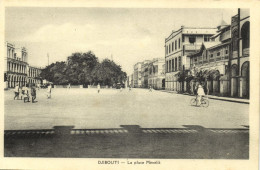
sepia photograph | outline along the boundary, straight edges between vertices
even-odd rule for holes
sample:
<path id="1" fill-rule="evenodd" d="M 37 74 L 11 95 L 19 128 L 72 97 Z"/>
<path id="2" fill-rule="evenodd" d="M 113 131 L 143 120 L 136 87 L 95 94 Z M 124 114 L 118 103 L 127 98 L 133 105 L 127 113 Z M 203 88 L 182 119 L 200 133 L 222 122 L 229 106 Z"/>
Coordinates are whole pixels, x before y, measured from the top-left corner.
<path id="1" fill-rule="evenodd" d="M 224 160 L 249 160 L 250 138 L 250 87 L 252 76 L 250 70 L 250 34 L 251 12 L 250 8 L 169 8 L 92 7 L 54 6 L 49 7 L 39 6 L 6 6 L 4 14 L 4 73 L 3 91 L 4 109 L 3 158 L 95 158 L 97 165 L 160 165 L 165 160 L 181 159 Z"/>

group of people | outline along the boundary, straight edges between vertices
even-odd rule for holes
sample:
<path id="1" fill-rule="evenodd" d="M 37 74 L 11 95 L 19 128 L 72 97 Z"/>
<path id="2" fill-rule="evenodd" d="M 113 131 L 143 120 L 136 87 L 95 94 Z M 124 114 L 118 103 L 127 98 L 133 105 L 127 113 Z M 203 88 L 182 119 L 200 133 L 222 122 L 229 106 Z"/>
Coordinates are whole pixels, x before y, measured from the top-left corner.
<path id="1" fill-rule="evenodd" d="M 36 99 L 37 90 L 36 89 L 37 87 L 39 91 L 40 90 L 40 86 L 38 84 L 36 88 L 36 85 L 34 84 L 27 84 L 24 86 L 19 86 L 17 83 L 14 89 L 14 91 L 15 97 L 14 95 L 14 100 L 23 100 L 24 102 L 24 103 L 32 101 L 32 103 L 36 103 L 37 102 Z M 51 97 L 51 88 L 52 88 L 50 84 L 48 84 L 47 87 L 47 98 L 50 99 Z"/>
<path id="2" fill-rule="evenodd" d="M 15 97 L 14 95 L 14 100 L 24 100 L 24 103 L 29 102 L 30 102 L 30 98 L 32 101 L 32 103 L 38 102 L 36 100 L 35 102 L 36 96 L 36 88 L 35 84 L 27 84 L 24 86 L 19 86 L 17 83 L 14 89 Z"/>

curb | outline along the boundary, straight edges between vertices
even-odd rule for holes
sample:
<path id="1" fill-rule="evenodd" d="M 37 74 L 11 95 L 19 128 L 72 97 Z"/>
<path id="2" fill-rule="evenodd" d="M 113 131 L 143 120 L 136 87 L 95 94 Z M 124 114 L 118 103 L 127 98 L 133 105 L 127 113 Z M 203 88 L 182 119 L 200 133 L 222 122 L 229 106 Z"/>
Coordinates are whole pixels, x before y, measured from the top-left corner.
<path id="1" fill-rule="evenodd" d="M 224 101 L 232 102 L 246 104 L 250 104 L 250 102 L 248 101 L 244 101 L 234 100 L 227 98 L 220 98 L 208 96 L 209 99 L 217 100 Z M 184 93 L 178 93 L 174 91 L 166 91 L 158 90 L 161 92 L 173 93 L 178 94 L 184 95 L 188 95 L 190 94 Z"/>

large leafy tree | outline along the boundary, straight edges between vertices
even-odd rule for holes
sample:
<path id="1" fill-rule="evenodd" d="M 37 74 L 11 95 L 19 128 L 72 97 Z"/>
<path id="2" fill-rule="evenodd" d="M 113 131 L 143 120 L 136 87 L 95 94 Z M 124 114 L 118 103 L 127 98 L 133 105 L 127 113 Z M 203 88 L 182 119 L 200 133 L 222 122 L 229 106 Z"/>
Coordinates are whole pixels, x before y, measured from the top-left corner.
<path id="1" fill-rule="evenodd" d="M 116 83 L 123 83 L 126 79 L 126 73 L 122 71 L 121 66 L 117 65 L 115 62 L 108 59 L 105 59 L 100 63 L 94 53 L 90 51 L 86 53 L 74 53 L 67 58 L 67 62 L 59 62 L 53 63 L 42 70 L 41 76 L 45 79 L 54 83 L 55 84 L 69 84 L 67 83 L 76 84 L 82 84 L 84 85 L 101 83 L 103 85 L 113 85 Z"/>

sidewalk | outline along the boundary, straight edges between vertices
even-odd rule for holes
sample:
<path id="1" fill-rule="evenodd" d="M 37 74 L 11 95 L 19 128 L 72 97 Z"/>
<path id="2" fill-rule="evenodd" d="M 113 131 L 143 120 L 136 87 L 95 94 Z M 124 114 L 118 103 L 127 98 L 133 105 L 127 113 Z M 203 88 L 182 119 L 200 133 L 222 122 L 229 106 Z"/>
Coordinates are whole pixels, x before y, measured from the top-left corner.
<path id="1" fill-rule="evenodd" d="M 234 98 L 228 97 L 224 97 L 209 95 L 206 96 L 210 99 L 219 100 L 231 102 L 242 103 L 247 104 L 251 103 L 249 101 L 249 99 Z M 175 91 L 162 90 L 158 90 L 158 91 L 170 93 L 181 94 L 186 95 L 190 95 L 187 93 L 178 93 Z"/>

